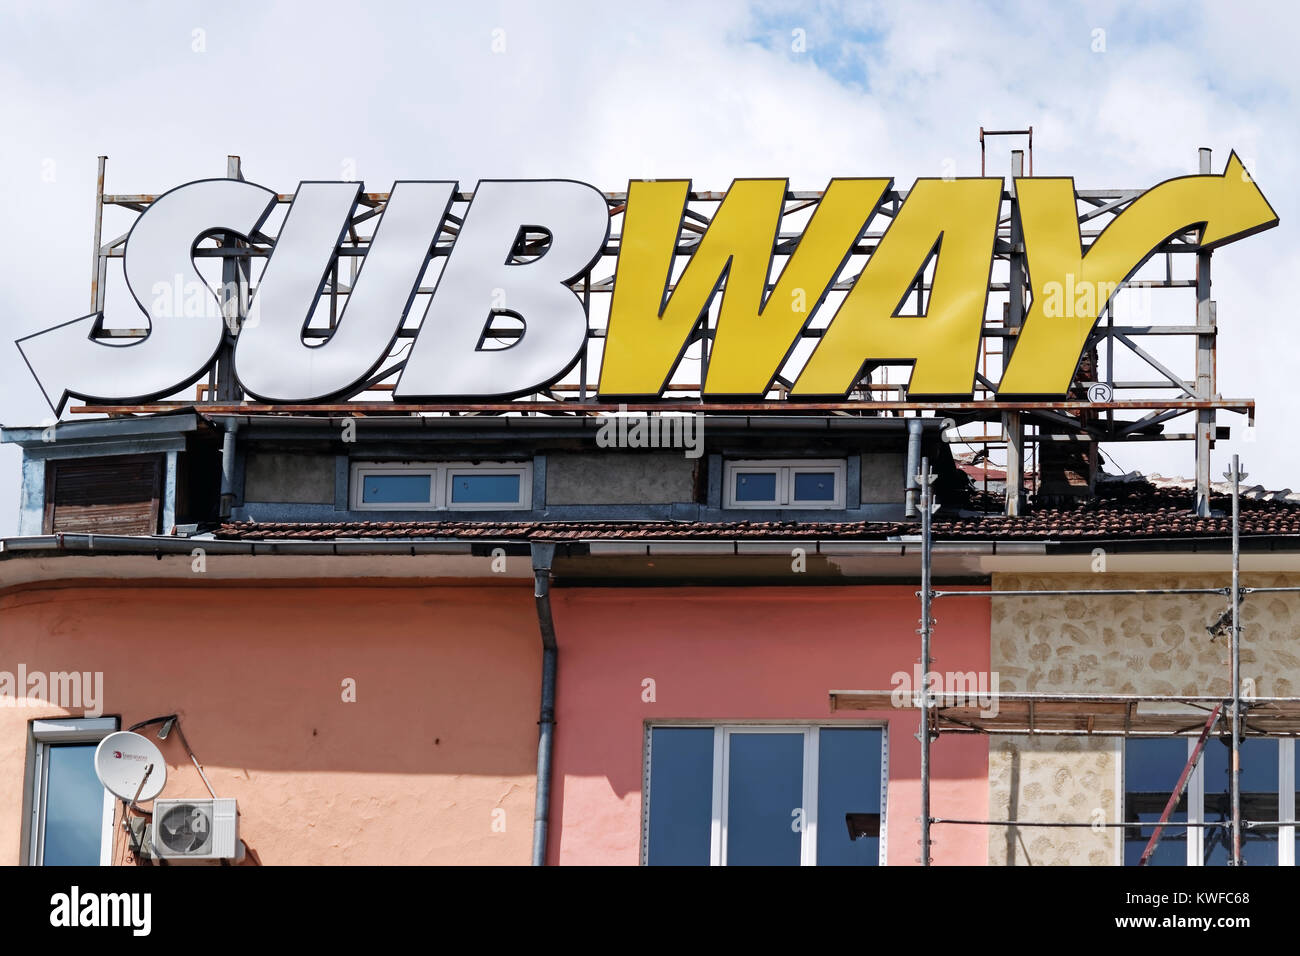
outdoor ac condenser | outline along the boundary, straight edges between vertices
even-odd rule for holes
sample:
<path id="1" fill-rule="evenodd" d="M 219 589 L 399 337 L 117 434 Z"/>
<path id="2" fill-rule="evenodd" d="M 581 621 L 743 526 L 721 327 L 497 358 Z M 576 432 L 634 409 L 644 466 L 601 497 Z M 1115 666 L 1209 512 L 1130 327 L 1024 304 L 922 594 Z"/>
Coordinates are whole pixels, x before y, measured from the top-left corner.
<path id="1" fill-rule="evenodd" d="M 151 842 L 154 856 L 169 860 L 233 860 L 243 857 L 243 847 L 238 835 L 238 818 L 237 801 L 232 798 L 206 798 L 202 799 L 157 799 L 153 809 Z"/>

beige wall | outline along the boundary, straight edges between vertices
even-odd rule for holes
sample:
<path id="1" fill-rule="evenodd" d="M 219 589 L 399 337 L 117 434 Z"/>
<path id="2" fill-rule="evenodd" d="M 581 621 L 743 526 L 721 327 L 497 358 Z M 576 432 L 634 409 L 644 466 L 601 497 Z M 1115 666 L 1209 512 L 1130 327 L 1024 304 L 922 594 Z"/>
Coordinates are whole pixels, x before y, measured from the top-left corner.
<path id="1" fill-rule="evenodd" d="M 1175 596 L 1017 597 L 994 598 L 991 614 L 991 668 L 1000 675 L 1001 692 L 1149 694 L 1183 696 L 1229 693 L 1228 646 L 1225 636 L 1212 641 L 1205 629 L 1228 606 L 1226 595 Z M 1121 750 L 1114 739 L 996 737 L 990 745 L 990 819 L 1089 821 L 1098 810 L 1102 820 L 1119 821 Z M 1256 696 L 1292 696 L 1300 692 L 1300 594 L 1260 594 L 1243 601 L 1242 678 L 1254 680 Z M 1113 829 L 993 828 L 988 841 L 991 864 L 1093 864 L 1117 862 L 1121 830 Z M 1229 577 L 1096 574 L 1071 575 L 994 575 L 994 590 L 1106 588 L 1224 587 Z M 1242 574 L 1242 586 L 1298 586 L 1300 575 Z"/>
<path id="2" fill-rule="evenodd" d="M 0 595 L 0 670 L 104 672 L 104 716 L 121 715 L 121 726 L 175 711 L 217 794 L 238 799 L 241 837 L 263 864 L 526 864 L 530 861 L 540 666 L 540 640 L 531 590 L 528 586 L 461 587 L 430 584 L 360 587 L 333 584 L 287 587 L 214 585 L 169 588 L 126 583 L 19 591 Z M 20 862 L 22 793 L 28 725 L 33 718 L 81 715 L 47 706 L 0 709 L 0 865 Z M 202 785 L 174 733 L 159 745 L 169 765 L 165 797 L 205 796 Z M 343 702 L 343 679 L 356 681 L 356 702 Z"/>

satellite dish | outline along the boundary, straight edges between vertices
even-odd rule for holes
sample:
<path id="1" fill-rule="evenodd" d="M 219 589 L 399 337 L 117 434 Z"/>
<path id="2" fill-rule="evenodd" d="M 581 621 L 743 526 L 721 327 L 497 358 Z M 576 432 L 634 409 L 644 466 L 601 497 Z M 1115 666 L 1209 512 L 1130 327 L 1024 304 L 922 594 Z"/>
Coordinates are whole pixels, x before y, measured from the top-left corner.
<path id="1" fill-rule="evenodd" d="M 111 734 L 101 740 L 96 750 L 94 762 L 96 775 L 104 787 L 118 798 L 128 801 L 148 802 L 160 794 L 166 782 L 166 763 L 160 751 L 152 741 L 136 732 L 120 731 Z M 146 781 L 146 770 L 152 766 Z"/>

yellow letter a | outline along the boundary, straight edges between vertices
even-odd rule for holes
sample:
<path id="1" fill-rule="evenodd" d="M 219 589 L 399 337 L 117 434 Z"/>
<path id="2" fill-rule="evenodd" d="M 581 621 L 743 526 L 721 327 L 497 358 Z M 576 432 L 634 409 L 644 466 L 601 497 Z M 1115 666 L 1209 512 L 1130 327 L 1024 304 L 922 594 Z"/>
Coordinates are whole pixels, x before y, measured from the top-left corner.
<path id="1" fill-rule="evenodd" d="M 799 397 L 844 396 L 856 385 L 866 362 L 915 363 L 908 390 L 911 395 L 970 395 L 973 386 L 1002 187 L 1000 177 L 950 180 L 921 179 L 916 182 L 895 219 L 845 299 L 796 382 L 792 394 Z M 899 316 L 897 311 L 937 243 L 939 248 L 931 293 L 924 316 Z"/>

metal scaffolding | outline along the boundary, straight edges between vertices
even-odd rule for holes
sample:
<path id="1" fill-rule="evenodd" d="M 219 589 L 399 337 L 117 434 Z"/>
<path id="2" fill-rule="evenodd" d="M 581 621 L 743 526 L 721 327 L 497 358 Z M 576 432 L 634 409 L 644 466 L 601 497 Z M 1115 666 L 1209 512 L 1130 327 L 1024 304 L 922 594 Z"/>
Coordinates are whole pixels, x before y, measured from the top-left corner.
<path id="1" fill-rule="evenodd" d="M 1210 252 L 1200 249 L 1198 228 L 1190 228 L 1159 243 L 1145 274 L 1164 262 L 1163 275 L 1120 282 L 1119 290 L 1195 290 L 1195 319 L 1183 325 L 1117 320 L 1113 299 L 1089 335 L 1069 395 L 1050 401 L 1000 401 L 994 382 L 1012 353 L 1028 309 L 1029 281 L 1014 180 L 1023 173 L 1023 151 L 1012 151 L 1012 176 L 1003 192 L 993 254 L 995 271 L 1006 263 L 1007 279 L 990 277 L 974 391 L 966 401 L 912 401 L 907 392 L 907 365 L 871 363 L 844 402 L 792 402 L 787 395 L 807 351 L 821 338 L 840 298 L 851 288 L 885 233 L 876 227 L 862 233 L 827 296 L 827 302 L 804 327 L 768 393 L 762 400 L 702 403 L 700 394 L 717 326 L 718 296 L 692 332 L 663 401 L 619 406 L 598 400 L 593 369 L 599 369 L 628 193 L 605 192 L 611 219 L 610 237 L 592 269 L 571 285 L 588 312 L 588 334 L 575 370 L 555 385 L 506 403 L 406 404 L 391 402 L 391 392 L 473 194 L 460 191 L 430 255 L 412 313 L 378 372 L 348 395 L 331 405 L 270 405 L 245 401 L 233 374 L 230 352 L 257 282 L 252 263 L 273 253 L 275 239 L 261 234 L 245 239 L 217 235 L 197 245 L 195 259 L 215 258 L 223 262 L 221 302 L 228 325 L 227 338 L 207 382 L 199 385 L 194 401 L 159 401 L 146 404 L 73 406 L 73 413 L 121 415 L 152 413 L 193 406 L 214 414 L 454 414 L 594 415 L 620 411 L 696 411 L 877 416 L 935 415 L 993 430 L 968 441 L 1006 449 L 1006 514 L 1019 514 L 1023 501 L 1025 456 L 1060 442 L 1078 442 L 1094 456 L 1097 443 L 1194 440 L 1196 450 L 1196 509 L 1208 515 L 1210 450 L 1227 432 L 1214 424 L 1217 411 L 1243 413 L 1253 425 L 1254 400 L 1220 398 L 1215 380 L 1217 327 L 1210 292 Z M 390 196 L 384 192 L 363 192 L 332 265 L 321 302 L 305 337 L 325 339 L 332 334 Z M 100 156 L 95 201 L 91 310 L 104 312 L 109 262 L 123 258 L 129 230 L 103 240 L 105 210 L 144 212 L 158 195 L 105 193 L 105 158 Z M 1082 241 L 1088 247 L 1145 189 L 1077 189 L 1076 207 Z M 690 191 L 673 259 L 677 267 L 696 250 L 725 192 Z M 822 200 L 822 191 L 787 190 L 774 252 L 777 261 L 790 256 L 802 235 L 802 224 Z M 1171 336 L 1194 339 L 1194 362 L 1182 373 L 1167 366 L 1151 350 Z M 932 253 L 898 311 L 924 317 L 937 263 Z M 887 223 L 898 213 L 908 190 L 894 188 L 887 192 L 877 215 Z M 522 261 L 544 249 L 546 235 L 529 233 L 516 251 Z M 1025 130 L 980 130 L 982 171 L 985 137 L 1028 134 L 1032 175 L 1032 128 Z M 102 338 L 139 340 L 147 329 L 103 327 Z M 494 326 L 484 333 L 500 344 L 519 337 L 521 329 Z M 1119 360 L 1127 356 L 1149 371 L 1141 378 L 1122 376 Z M 1196 419 L 1193 431 L 1165 432 L 1166 424 L 1189 414 Z M 228 157 L 226 177 L 244 178 L 239 157 Z M 1199 151 L 1199 172 L 1210 173 L 1210 150 Z M 1176 275 L 1175 263 L 1190 258 L 1195 267 L 1185 275 Z M 281 211 L 295 198 L 287 192 L 276 197 Z"/>
<path id="2" fill-rule="evenodd" d="M 941 818 L 931 815 L 931 742 L 944 733 L 1029 736 L 1150 737 L 1185 736 L 1201 727 L 1201 735 L 1159 818 L 1139 865 L 1147 864 L 1165 828 L 1229 829 L 1232 865 L 1242 865 L 1242 830 L 1298 825 L 1296 820 L 1259 821 L 1242 819 L 1240 742 L 1247 737 L 1300 738 L 1300 697 L 1243 697 L 1241 675 L 1241 599 L 1254 594 L 1300 592 L 1300 587 L 1242 587 L 1240 583 L 1240 480 L 1245 477 L 1234 454 L 1230 472 L 1232 507 L 1231 585 L 1226 587 L 1006 590 L 934 590 L 931 581 L 933 538 L 929 516 L 933 508 L 932 474 L 924 461 L 919 476 L 922 506 L 921 539 L 920 641 L 922 675 L 930 674 L 933 629 L 932 602 L 937 599 L 960 598 L 1223 595 L 1230 604 L 1219 625 L 1230 619 L 1230 695 L 1225 697 L 1118 694 L 1010 693 L 953 693 L 933 690 L 924 676 L 923 686 L 901 700 L 898 691 L 830 691 L 831 710 L 881 711 L 901 708 L 920 712 L 920 865 L 931 866 L 931 826 L 944 825 L 1057 828 L 1086 827 L 1133 828 L 1131 822 L 983 820 Z M 1229 770 L 1230 813 L 1227 822 L 1168 822 L 1203 751 L 1204 742 L 1227 716 L 1231 751 Z"/>

